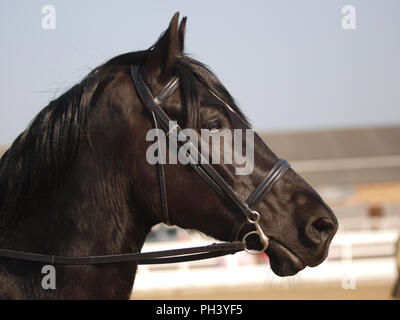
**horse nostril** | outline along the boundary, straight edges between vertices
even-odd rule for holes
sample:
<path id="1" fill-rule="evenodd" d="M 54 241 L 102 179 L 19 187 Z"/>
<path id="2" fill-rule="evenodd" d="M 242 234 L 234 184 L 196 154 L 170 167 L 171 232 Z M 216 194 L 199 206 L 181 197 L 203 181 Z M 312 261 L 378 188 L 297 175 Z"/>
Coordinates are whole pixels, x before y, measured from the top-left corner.
<path id="1" fill-rule="evenodd" d="M 331 219 L 325 218 L 318 218 L 312 222 L 307 225 L 305 232 L 308 239 L 310 241 L 315 244 L 321 244 L 321 243 L 326 241 L 333 232 L 335 228 L 335 223 Z"/>

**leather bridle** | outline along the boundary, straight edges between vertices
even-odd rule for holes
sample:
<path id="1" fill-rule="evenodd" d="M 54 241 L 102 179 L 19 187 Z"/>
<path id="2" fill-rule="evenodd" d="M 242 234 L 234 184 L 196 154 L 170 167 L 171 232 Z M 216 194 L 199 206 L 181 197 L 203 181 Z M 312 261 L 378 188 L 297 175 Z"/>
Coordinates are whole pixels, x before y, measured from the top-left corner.
<path id="1" fill-rule="evenodd" d="M 268 248 L 269 240 L 259 225 L 260 214 L 253 210 L 271 189 L 275 182 L 279 180 L 291 166 L 286 160 L 280 159 L 266 175 L 244 202 L 207 160 L 203 161 L 201 152 L 192 144 L 190 148 L 191 152 L 187 154 L 191 159 L 190 165 L 211 188 L 215 191 L 217 195 L 235 206 L 238 211 L 243 213 L 246 218 L 244 223 L 236 230 L 236 242 L 218 243 L 205 246 L 152 252 L 97 256 L 79 257 L 65 257 L 33 253 L 4 249 L 0 249 L 0 257 L 54 264 L 77 265 L 87 265 L 135 261 L 141 264 L 152 264 L 171 263 L 212 258 L 245 250 L 250 253 L 257 254 L 264 252 Z M 171 120 L 161 107 L 162 102 L 166 100 L 179 86 L 179 80 L 177 76 L 173 77 L 154 98 L 141 76 L 139 66 L 131 66 L 130 71 L 134 86 L 147 112 L 152 116 L 155 129 L 159 126 L 168 136 L 173 135 L 180 138 L 172 141 L 180 141 L 186 144 L 191 144 L 186 138 L 181 128 L 177 124 L 170 129 Z M 170 224 L 170 218 L 168 213 L 167 190 L 163 164 L 158 162 L 157 167 L 160 187 L 161 209 L 164 223 Z M 261 250 L 247 249 L 246 244 L 246 239 L 252 235 L 258 236 L 262 246 Z M 239 234 L 247 220 L 256 230 L 246 233 L 242 239 L 238 241 Z"/>
<path id="2" fill-rule="evenodd" d="M 259 225 L 259 213 L 253 210 L 263 198 L 266 193 L 271 189 L 273 185 L 290 167 L 289 163 L 285 160 L 279 159 L 277 163 L 273 167 L 245 201 L 244 202 L 207 160 L 203 159 L 203 155 L 191 142 L 187 140 L 180 126 L 176 123 L 171 130 L 170 125 L 172 121 L 162 108 L 161 105 L 179 86 L 179 80 L 177 76 L 173 77 L 161 90 L 154 98 L 146 83 L 143 80 L 140 73 L 140 67 L 131 65 L 130 69 L 132 79 L 137 92 L 147 112 L 152 115 L 155 127 L 159 123 L 161 128 L 168 137 L 172 135 L 180 139 L 170 139 L 170 141 L 180 141 L 185 144 L 190 151 L 187 155 L 191 158 L 190 163 L 192 167 L 200 176 L 221 198 L 226 200 L 235 205 L 238 210 L 244 214 L 248 222 L 253 224 L 257 230 L 245 235 L 244 239 L 253 234 L 257 234 L 263 246 L 257 253 L 265 251 L 268 245 L 268 238 L 264 233 Z M 169 221 L 166 186 L 163 165 L 158 162 L 158 167 L 160 186 L 160 194 L 162 205 L 163 216 Z M 235 238 L 238 239 L 238 234 L 241 229 L 240 227 Z M 255 251 L 246 249 L 248 251 L 256 253 Z M 159 143 L 159 151 L 161 146 Z M 232 108 L 229 109 L 234 112 Z"/>

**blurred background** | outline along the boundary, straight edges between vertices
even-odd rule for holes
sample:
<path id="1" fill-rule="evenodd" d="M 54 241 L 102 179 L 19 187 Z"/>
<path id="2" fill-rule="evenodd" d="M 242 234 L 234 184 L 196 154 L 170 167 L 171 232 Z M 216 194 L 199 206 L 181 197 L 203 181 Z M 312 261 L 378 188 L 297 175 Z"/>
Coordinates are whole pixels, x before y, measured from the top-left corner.
<path id="1" fill-rule="evenodd" d="M 400 227 L 400 5 L 397 0 L 329 1 L 308 0 L 299 2 L 287 1 L 168 1 L 54 1 L 2 0 L 0 7 L 0 155 L 42 108 L 81 79 L 96 66 L 121 53 L 145 49 L 152 45 L 166 28 L 174 11 L 188 17 L 186 36 L 186 53 L 209 65 L 229 90 L 267 144 L 277 155 L 290 161 L 294 169 L 313 185 L 334 211 L 339 220 L 340 228 L 332 243 L 328 259 L 316 268 L 308 268 L 291 278 L 279 278 L 268 268 L 268 257 L 243 254 L 197 262 L 158 266 L 140 266 L 132 296 L 136 299 L 214 299 L 321 299 L 389 299 L 398 276 L 396 249 Z M 142 251 L 176 248 L 210 243 L 214 240 L 176 228 L 159 225 L 154 228 Z"/>

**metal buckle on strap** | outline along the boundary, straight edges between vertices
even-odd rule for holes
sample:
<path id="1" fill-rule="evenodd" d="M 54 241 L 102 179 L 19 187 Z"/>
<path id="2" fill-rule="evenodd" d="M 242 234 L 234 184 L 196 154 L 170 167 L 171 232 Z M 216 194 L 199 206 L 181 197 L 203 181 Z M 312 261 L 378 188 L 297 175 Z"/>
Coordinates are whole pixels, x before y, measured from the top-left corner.
<path id="1" fill-rule="evenodd" d="M 267 248 L 269 244 L 269 238 L 265 234 L 261 228 L 259 224 L 260 215 L 257 211 L 253 211 L 255 218 L 254 220 L 249 217 L 247 217 L 247 221 L 255 226 L 256 230 L 248 233 L 243 237 L 242 242 L 246 244 L 246 239 L 251 235 L 258 235 L 260 241 L 263 246 L 262 250 L 257 250 L 245 248 L 245 252 L 256 255 L 259 254 L 263 253 Z"/>

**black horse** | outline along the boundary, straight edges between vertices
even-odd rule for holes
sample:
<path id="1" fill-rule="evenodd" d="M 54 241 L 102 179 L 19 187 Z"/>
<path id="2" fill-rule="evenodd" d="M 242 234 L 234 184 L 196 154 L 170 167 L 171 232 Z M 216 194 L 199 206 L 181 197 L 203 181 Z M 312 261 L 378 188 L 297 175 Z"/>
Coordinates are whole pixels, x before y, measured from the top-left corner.
<path id="1" fill-rule="evenodd" d="M 117 56 L 89 73 L 87 77 L 42 110 L 2 157 L 0 163 L 0 248 L 62 256 L 87 256 L 139 252 L 152 226 L 164 222 L 157 167 L 146 160 L 146 151 L 151 142 L 146 141 L 146 134 L 153 126 L 153 119 L 145 110 L 131 79 L 130 66 L 140 64 L 143 79 L 154 94 L 159 92 L 172 76 L 178 75 L 179 87 L 163 104 L 163 110 L 183 128 L 232 129 L 237 127 L 231 116 L 232 111 L 241 118 L 246 128 L 251 127 L 227 90 L 206 66 L 183 54 L 185 17 L 179 26 L 178 14 L 174 14 L 168 28 L 151 49 Z M 316 266 L 326 258 L 329 245 L 337 229 L 337 221 L 333 213 L 316 192 L 290 168 L 257 207 L 261 216 L 260 225 L 271 241 L 267 251 L 273 272 L 281 276 L 293 275 L 307 266 Z M 98 265 L 56 266 L 56 290 L 44 290 L 41 284 L 43 264 L 0 257 L 0 297 L 4 299 L 62 299 L 129 298 L 134 281 L 137 263 L 131 262 Z M 230 205 L 224 201 L 189 167 L 179 163 L 164 165 L 168 199 L 169 223 L 187 229 L 194 229 L 220 240 L 235 241 L 232 230 L 239 230 L 243 222 L 238 219 Z M 254 152 L 254 172 L 249 175 L 234 175 L 235 164 L 214 164 L 216 169 L 242 199 L 246 198 L 278 159 L 256 134 Z M 239 238 L 254 228 L 250 223 L 240 230 Z"/>

